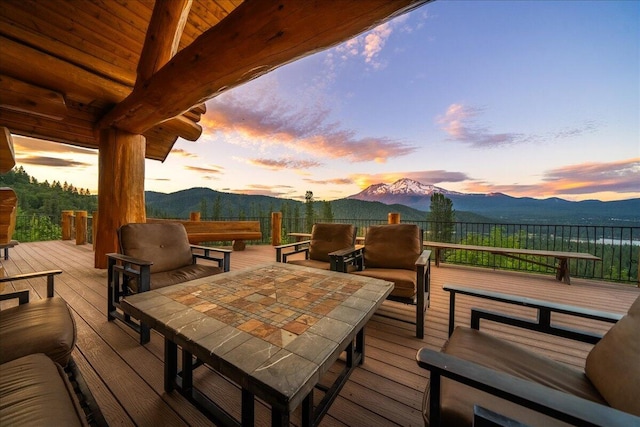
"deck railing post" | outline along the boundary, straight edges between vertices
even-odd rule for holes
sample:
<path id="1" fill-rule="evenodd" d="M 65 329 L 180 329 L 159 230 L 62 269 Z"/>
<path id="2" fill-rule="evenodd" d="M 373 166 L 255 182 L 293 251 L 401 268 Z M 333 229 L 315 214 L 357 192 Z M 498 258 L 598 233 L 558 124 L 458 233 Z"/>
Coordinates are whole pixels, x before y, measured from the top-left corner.
<path id="1" fill-rule="evenodd" d="M 65 210 L 61 212 L 62 216 L 62 240 L 71 240 L 72 232 L 72 224 L 73 210 Z"/>
<path id="2" fill-rule="evenodd" d="M 282 227 L 282 212 L 272 212 L 271 217 L 271 242 L 273 246 L 281 245 Z"/>
<path id="3" fill-rule="evenodd" d="M 88 224 L 87 211 L 75 211 L 76 222 L 75 220 L 76 228 L 76 245 L 83 245 L 87 243 L 87 230 Z"/>

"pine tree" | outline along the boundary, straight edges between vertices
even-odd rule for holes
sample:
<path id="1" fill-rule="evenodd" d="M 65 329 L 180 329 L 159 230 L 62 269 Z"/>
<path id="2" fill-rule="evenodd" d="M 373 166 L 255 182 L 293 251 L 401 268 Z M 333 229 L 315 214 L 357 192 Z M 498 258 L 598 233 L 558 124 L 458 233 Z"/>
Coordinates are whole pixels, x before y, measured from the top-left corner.
<path id="1" fill-rule="evenodd" d="M 453 202 L 441 193 L 433 193 L 431 197 L 430 211 L 428 216 L 428 220 L 432 228 L 431 233 L 431 239 L 435 241 L 446 242 L 451 242 L 453 235 L 453 228 L 455 220 L 455 212 L 453 208 Z"/>
<path id="2" fill-rule="evenodd" d="M 314 214 L 313 198 L 313 194 L 311 191 L 307 191 L 305 195 L 305 220 L 307 232 L 311 232 L 311 230 L 315 221 Z"/>

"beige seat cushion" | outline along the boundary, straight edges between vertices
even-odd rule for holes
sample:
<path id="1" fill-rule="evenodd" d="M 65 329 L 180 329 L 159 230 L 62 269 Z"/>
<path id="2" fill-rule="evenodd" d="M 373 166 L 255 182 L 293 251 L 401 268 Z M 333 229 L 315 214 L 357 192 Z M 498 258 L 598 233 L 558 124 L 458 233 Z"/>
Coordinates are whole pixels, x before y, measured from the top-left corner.
<path id="1" fill-rule="evenodd" d="M 76 336 L 76 326 L 72 315 L 65 301 L 59 297 L 53 297 L 27 303 L 0 311 L 0 363 L 4 363 L 32 353 L 45 353 L 62 366 L 66 366 L 75 344 Z"/>
<path id="2" fill-rule="evenodd" d="M 180 268 L 192 264 L 192 253 L 184 225 L 177 223 L 132 223 L 121 226 L 119 239 L 122 254 L 136 258 L 153 262 L 151 269 L 152 274 Z"/>
<path id="3" fill-rule="evenodd" d="M 4 363 L 0 365 L 0 426 L 87 426 L 86 419 L 71 385 L 61 367 L 44 354 L 32 354 Z"/>
<path id="4" fill-rule="evenodd" d="M 313 225 L 311 239 L 309 249 L 309 259 L 329 263 L 330 261 L 329 253 L 354 246 L 355 240 L 355 227 L 351 224 L 321 223 L 317 223 Z"/>
<path id="5" fill-rule="evenodd" d="M 415 296 L 416 292 L 416 273 L 414 270 L 398 269 L 372 268 L 366 268 L 365 270 L 352 272 L 353 274 L 380 279 L 392 282 L 394 283 L 394 288 L 389 296 L 393 296 L 403 298 L 411 298 Z"/>
<path id="6" fill-rule="evenodd" d="M 624 317 L 614 325 L 594 347 L 587 357 L 585 370 L 588 377 L 606 400 L 610 406 L 625 412 L 640 416 L 640 297 L 638 297 Z"/>
<path id="7" fill-rule="evenodd" d="M 596 402 L 607 404 L 583 372 L 483 332 L 464 327 L 457 327 L 442 351 L 460 358 L 477 363 L 483 366 Z M 565 424 L 536 412 L 456 382 L 442 378 L 441 402 L 443 425 L 450 426 L 472 426 L 473 412 L 473 405 L 477 404 L 531 426 L 553 426 Z M 424 404 L 425 422 L 428 426 L 428 386 Z"/>

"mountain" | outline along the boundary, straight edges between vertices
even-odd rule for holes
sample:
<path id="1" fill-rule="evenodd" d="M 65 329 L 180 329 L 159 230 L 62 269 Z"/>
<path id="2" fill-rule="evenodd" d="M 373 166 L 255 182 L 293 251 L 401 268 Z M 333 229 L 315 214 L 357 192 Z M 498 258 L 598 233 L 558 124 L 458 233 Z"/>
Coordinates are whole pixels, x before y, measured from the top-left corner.
<path id="1" fill-rule="evenodd" d="M 465 194 L 403 178 L 391 184 L 374 184 L 359 193 L 346 198 L 367 201 L 374 201 L 390 205 L 399 204 L 423 211 L 430 210 L 430 197 L 435 192 L 441 193 L 451 199 L 456 212 L 465 211 L 492 218 L 496 221 L 513 222 L 564 223 L 628 226 L 640 226 L 640 199 L 635 199 L 607 202 L 593 200 L 574 202 L 558 198 L 536 199 L 528 197 L 518 198 L 499 193 L 477 194 Z"/>
<path id="2" fill-rule="evenodd" d="M 220 208 L 220 217 L 231 218 L 251 218 L 268 216 L 271 211 L 287 211 L 291 216 L 297 208 L 300 215 L 304 215 L 304 202 L 266 196 L 246 195 L 221 192 L 206 188 L 193 188 L 172 193 L 164 193 L 149 191 L 145 192 L 147 214 L 152 217 L 188 218 L 191 211 L 200 211 L 203 219 L 209 219 L 213 217 L 214 207 L 218 204 Z M 349 199 L 341 199 L 330 202 L 334 218 L 345 219 L 386 220 L 389 212 L 399 212 L 402 219 L 412 221 L 423 221 L 427 219 L 427 213 L 401 204 L 388 205 L 384 203 Z M 489 218 L 476 214 L 464 212 L 457 212 L 457 220 L 469 222 L 492 222 Z M 316 201 L 313 206 L 318 219 L 322 215 L 323 207 L 321 201 Z M 207 212 L 202 212 L 204 206 Z"/>

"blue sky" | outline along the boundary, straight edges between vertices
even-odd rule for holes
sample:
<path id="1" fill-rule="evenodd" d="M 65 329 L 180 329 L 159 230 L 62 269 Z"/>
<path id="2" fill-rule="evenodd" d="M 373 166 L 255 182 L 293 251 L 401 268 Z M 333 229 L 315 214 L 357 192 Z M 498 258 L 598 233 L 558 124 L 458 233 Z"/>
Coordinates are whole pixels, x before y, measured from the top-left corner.
<path id="1" fill-rule="evenodd" d="M 178 141 L 165 163 L 147 161 L 145 189 L 166 192 L 199 186 L 223 191 L 303 199 L 306 191 L 312 191 L 316 199 L 332 200 L 354 194 L 373 183 L 389 183 L 403 177 L 461 192 L 502 192 L 519 197 L 616 200 L 640 197 L 640 1 L 449 1 L 437 0 L 340 45 L 292 63 L 209 101 L 201 124 L 205 131 L 198 142 Z M 39 179 L 66 181 L 95 192 L 97 185 L 97 152 L 15 138 L 18 164 Z"/>

